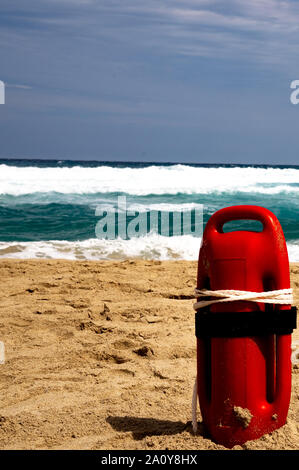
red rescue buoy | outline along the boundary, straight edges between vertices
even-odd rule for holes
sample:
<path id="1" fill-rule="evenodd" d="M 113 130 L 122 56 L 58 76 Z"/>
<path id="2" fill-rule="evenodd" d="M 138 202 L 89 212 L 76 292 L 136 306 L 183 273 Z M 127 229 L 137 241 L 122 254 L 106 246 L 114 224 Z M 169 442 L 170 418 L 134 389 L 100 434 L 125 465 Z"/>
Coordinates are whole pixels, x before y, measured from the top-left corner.
<path id="1" fill-rule="evenodd" d="M 296 325 L 296 311 L 291 305 L 278 305 L 240 300 L 232 302 L 216 303 L 198 311 L 196 315 L 197 355 L 197 384 L 198 396 L 203 422 L 212 439 L 228 448 L 262 436 L 273 431 L 285 424 L 288 411 L 291 391 L 291 334 Z M 256 292 L 263 292 L 290 288 L 289 262 L 285 239 L 280 223 L 274 214 L 262 207 L 241 205 L 221 209 L 210 218 L 205 229 L 199 254 L 197 289 L 222 290 L 229 289 Z M 262 232 L 242 231 L 223 232 L 223 225 L 230 220 L 256 220 L 262 223 Z"/>

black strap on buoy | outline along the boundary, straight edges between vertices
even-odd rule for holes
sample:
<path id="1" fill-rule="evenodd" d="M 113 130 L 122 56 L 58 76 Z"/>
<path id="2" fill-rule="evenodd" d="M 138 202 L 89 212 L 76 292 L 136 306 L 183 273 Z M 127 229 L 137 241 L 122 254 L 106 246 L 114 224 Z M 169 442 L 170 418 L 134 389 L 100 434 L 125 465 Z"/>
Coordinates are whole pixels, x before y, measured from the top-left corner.
<path id="1" fill-rule="evenodd" d="M 297 326 L 297 307 L 292 307 L 288 310 L 257 311 L 245 312 L 211 312 L 208 310 L 200 310 L 195 313 L 195 332 L 197 338 L 214 337 L 231 337 L 260 336 L 274 334 L 280 335 L 291 334 Z"/>

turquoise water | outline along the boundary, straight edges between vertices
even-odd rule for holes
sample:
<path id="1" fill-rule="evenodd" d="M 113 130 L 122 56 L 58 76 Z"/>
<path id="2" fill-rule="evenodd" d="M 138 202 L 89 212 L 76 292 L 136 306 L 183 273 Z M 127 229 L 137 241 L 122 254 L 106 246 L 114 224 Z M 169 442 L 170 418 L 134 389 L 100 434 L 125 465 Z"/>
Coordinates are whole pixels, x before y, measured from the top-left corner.
<path id="1" fill-rule="evenodd" d="M 99 206 L 108 212 L 117 207 L 117 197 L 125 196 L 128 207 L 136 214 L 152 210 L 160 213 L 194 209 L 198 205 L 203 205 L 203 226 L 216 210 L 232 205 L 247 204 L 259 205 L 268 208 L 278 217 L 283 228 L 291 261 L 299 261 L 299 167 L 285 167 L 226 165 L 207 165 L 124 163 L 30 160 L 0 160 L 0 256 L 24 258 L 119 259 L 134 256 L 159 259 L 196 259 L 200 243 L 200 234 L 176 236 L 165 236 L 152 232 L 134 239 L 118 238 L 114 240 L 97 239 L 96 228 L 99 219 L 96 210 Z M 243 224 L 235 223 L 235 228 L 240 228 Z"/>

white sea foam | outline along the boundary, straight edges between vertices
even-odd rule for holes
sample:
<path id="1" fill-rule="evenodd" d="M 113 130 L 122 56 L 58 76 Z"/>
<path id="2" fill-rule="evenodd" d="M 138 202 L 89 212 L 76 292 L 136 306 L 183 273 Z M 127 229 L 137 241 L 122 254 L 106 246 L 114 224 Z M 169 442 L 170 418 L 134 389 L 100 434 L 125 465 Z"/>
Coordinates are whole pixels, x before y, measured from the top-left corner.
<path id="1" fill-rule="evenodd" d="M 161 236 L 153 233 L 142 237 L 138 237 L 127 240 L 122 239 L 110 240 L 99 239 L 95 238 L 77 242 L 63 241 L 16 242 L 0 242 L 0 257 L 28 259 L 32 258 L 73 259 L 102 260 L 105 259 L 120 259 L 135 258 L 165 260 L 172 259 L 182 259 L 191 260 L 197 257 L 201 239 L 189 235 L 170 237 Z"/>
<path id="2" fill-rule="evenodd" d="M 142 168 L 133 168 L 129 167 L 121 168 L 102 166 L 91 168 L 77 166 L 71 167 L 49 167 L 45 168 L 33 167 L 18 167 L 1 164 L 0 169 L 0 194 L 19 195 L 37 193 L 54 192 L 66 194 L 90 194 L 114 192 L 120 192 L 133 195 L 164 194 L 176 194 L 180 193 L 189 194 L 203 194 L 227 192 L 253 192 L 266 194 L 295 193 L 299 193 L 299 170 L 294 168 L 287 168 L 283 169 L 273 168 L 235 167 L 231 168 L 219 167 L 214 168 L 202 167 L 194 167 L 180 164 L 167 166 L 150 166 Z"/>
<path id="3" fill-rule="evenodd" d="M 172 237 L 167 237 L 152 233 L 144 237 L 127 240 L 119 239 L 114 240 L 92 239 L 74 242 L 66 241 L 13 242 L 0 242 L 0 258 L 37 259 L 104 260 L 119 260 L 131 258 L 135 258 L 159 260 L 173 260 L 177 259 L 188 260 L 197 260 L 202 239 L 187 235 Z M 299 242 L 287 244 L 290 262 L 299 262 Z"/>
<path id="4" fill-rule="evenodd" d="M 146 202 L 142 204 L 134 202 L 132 203 L 126 200 L 124 205 L 120 204 L 117 199 L 112 202 L 108 202 L 104 201 L 96 204 L 96 207 L 102 211 L 108 211 L 112 209 L 117 209 L 118 212 L 122 212 L 126 211 L 131 212 L 138 212 L 140 213 L 153 211 L 162 212 L 188 212 L 194 210 L 192 209 L 202 210 L 202 205 L 195 203 L 180 203 L 182 204 L 174 203 L 148 203 Z"/>

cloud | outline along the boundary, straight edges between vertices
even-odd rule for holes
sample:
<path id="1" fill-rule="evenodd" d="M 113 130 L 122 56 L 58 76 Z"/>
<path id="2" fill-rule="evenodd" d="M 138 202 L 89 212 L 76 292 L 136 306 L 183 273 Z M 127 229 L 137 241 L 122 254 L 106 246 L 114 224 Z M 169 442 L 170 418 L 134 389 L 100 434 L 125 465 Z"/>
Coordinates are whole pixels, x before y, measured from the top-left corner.
<path id="1" fill-rule="evenodd" d="M 295 2 L 274 0 L 225 0 L 146 0 L 43 0 L 16 0 L 12 6 L 11 0 L 2 0 L 0 24 L 2 78 L 10 88 L 10 99 L 5 118 L 11 113 L 10 122 L 17 122 L 30 112 L 37 123 L 48 120 L 52 126 L 55 120 L 68 126 L 70 122 L 90 123 L 90 128 L 114 129 L 114 125 L 124 126 L 135 125 L 147 130 L 152 128 L 201 129 L 223 132 L 223 128 L 248 130 L 249 126 L 262 129 L 281 124 L 279 120 L 273 122 L 279 114 L 276 106 L 278 98 L 289 105 L 289 82 L 285 76 L 295 79 L 297 70 L 299 8 Z M 283 82 L 280 88 L 272 86 L 272 79 Z M 66 138 L 59 134 L 57 140 Z"/>
<path id="2" fill-rule="evenodd" d="M 22 84 L 17 84 L 7 83 L 5 84 L 7 88 L 13 88 L 27 90 L 31 90 L 32 88 L 31 86 Z"/>
<path id="3" fill-rule="evenodd" d="M 13 10 L 8 0 L 3 0 L 1 25 L 3 33 L 34 35 L 38 31 L 50 34 L 55 31 L 61 38 L 70 33 L 73 36 L 91 40 L 101 40 L 112 43 L 124 44 L 136 51 L 143 48 L 145 54 L 158 47 L 160 54 L 187 55 L 219 58 L 225 50 L 225 57 L 242 60 L 248 54 L 251 61 L 255 58 L 260 63 L 267 56 L 267 63 L 284 63 L 293 57 L 299 42 L 299 4 L 289 0 L 252 0 L 248 2 L 241 0 L 227 0 L 223 6 L 223 1 L 191 0 L 149 0 L 145 3 L 138 0 L 43 0 L 28 0 L 25 8 L 20 0 L 15 3 L 20 5 Z"/>

